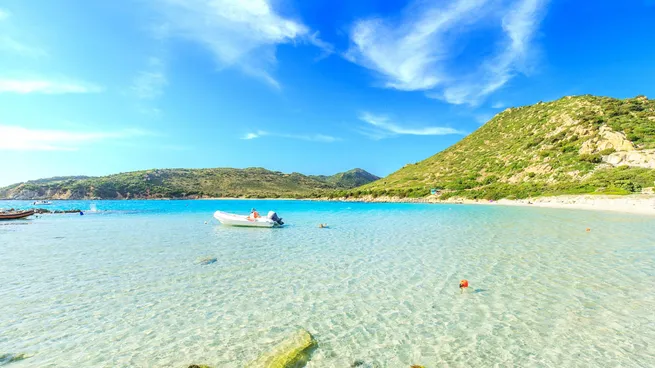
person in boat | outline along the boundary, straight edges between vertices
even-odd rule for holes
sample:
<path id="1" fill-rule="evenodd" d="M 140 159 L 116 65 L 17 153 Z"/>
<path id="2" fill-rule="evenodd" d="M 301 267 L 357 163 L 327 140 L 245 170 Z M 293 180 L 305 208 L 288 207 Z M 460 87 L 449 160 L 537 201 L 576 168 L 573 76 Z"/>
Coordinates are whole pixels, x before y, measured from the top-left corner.
<path id="1" fill-rule="evenodd" d="M 254 219 L 260 218 L 261 217 L 255 208 L 252 208 L 251 211 L 249 218 Z"/>

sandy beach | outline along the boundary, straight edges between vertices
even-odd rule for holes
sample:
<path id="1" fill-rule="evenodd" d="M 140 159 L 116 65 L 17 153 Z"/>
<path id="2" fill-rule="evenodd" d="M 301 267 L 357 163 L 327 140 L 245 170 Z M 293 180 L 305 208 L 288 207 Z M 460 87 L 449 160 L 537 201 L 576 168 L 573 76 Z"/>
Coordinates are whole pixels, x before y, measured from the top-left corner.
<path id="1" fill-rule="evenodd" d="M 416 198 L 381 197 L 374 198 L 370 196 L 359 198 L 351 198 L 331 199 L 333 200 L 349 202 L 379 202 L 402 203 L 436 203 L 459 204 L 489 205 L 522 206 L 555 208 L 606 211 L 651 215 L 655 215 L 655 195 L 645 194 L 637 194 L 633 195 L 618 196 L 602 195 L 573 195 L 551 196 L 513 200 L 507 199 L 502 199 L 497 201 L 481 200 L 475 200 L 459 198 L 450 198 L 447 200 L 440 200 L 436 197 Z"/>
<path id="2" fill-rule="evenodd" d="M 532 199 L 512 200 L 501 200 L 497 202 L 499 205 L 528 206 L 575 209 L 592 210 L 608 211 L 640 214 L 655 215 L 655 195 L 649 195 L 610 196 L 588 195 L 569 195 L 567 196 L 541 197 Z"/>

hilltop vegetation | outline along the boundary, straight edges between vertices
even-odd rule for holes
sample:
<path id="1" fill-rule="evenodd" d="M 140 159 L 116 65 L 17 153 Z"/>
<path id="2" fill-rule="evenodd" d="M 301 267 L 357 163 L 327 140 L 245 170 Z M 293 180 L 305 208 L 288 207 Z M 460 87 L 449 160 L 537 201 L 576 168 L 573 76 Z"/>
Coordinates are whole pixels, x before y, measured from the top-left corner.
<path id="1" fill-rule="evenodd" d="M 440 188 L 441 198 L 454 197 L 495 199 L 504 198 L 522 198 L 541 195 L 583 193 L 625 194 L 639 192 L 646 188 L 655 186 L 655 102 L 642 96 L 623 100 L 589 95 L 563 98 L 556 101 L 504 110 L 476 131 L 449 148 L 423 161 L 408 165 L 387 177 L 352 191 L 337 191 L 331 196 L 374 196 L 423 197 L 429 195 L 431 188 Z"/>
<path id="2" fill-rule="evenodd" d="M 380 178 L 361 169 L 357 168 L 330 176 L 312 176 L 310 177 L 329 184 L 338 189 L 341 188 L 355 188 L 369 183 L 379 179 Z"/>
<path id="3" fill-rule="evenodd" d="M 356 169 L 330 176 L 308 176 L 297 173 L 286 174 L 267 170 L 262 168 L 234 169 L 228 168 L 216 168 L 212 169 L 171 169 L 138 171 L 99 177 L 60 177 L 30 181 L 0 188 L 0 198 L 23 199 L 81 199 L 90 198 L 113 199 L 136 198 L 193 198 L 210 197 L 214 198 L 227 197 L 265 198 L 294 197 L 315 197 L 323 195 L 328 191 L 350 189 L 362 184 L 368 183 L 379 178 L 361 169 Z"/>

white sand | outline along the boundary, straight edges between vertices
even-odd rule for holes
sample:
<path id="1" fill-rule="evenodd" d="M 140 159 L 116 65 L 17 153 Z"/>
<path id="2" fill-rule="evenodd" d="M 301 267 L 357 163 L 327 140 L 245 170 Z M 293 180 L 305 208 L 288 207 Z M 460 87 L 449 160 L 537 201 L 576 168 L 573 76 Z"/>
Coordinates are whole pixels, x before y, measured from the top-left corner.
<path id="1" fill-rule="evenodd" d="M 512 205 L 576 209 L 595 210 L 654 215 L 655 215 L 655 195 L 639 195 L 617 196 L 591 195 L 569 195 L 565 196 L 539 197 L 540 198 L 517 200 L 501 200 L 496 203 L 503 205 Z"/>
<path id="2" fill-rule="evenodd" d="M 498 201 L 480 200 L 474 200 L 458 198 L 452 198 L 442 201 L 435 197 L 419 198 L 370 197 L 354 198 L 350 199 L 333 199 L 342 201 L 355 202 L 382 202 L 405 203 L 438 203 L 461 204 L 490 205 L 524 206 L 590 210 L 609 211 L 638 214 L 655 215 L 655 195 L 639 194 L 637 195 L 614 196 L 604 195 L 570 195 L 530 198 L 526 199 L 514 200 L 503 199 Z"/>

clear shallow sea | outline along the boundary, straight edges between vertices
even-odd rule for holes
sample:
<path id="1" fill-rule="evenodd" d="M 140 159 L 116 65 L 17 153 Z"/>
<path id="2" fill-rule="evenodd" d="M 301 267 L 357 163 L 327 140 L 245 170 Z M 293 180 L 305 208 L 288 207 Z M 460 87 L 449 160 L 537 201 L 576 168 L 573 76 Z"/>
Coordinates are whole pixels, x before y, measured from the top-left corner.
<path id="1" fill-rule="evenodd" d="M 655 362 L 655 217 L 585 211 L 492 206 L 333 203 L 292 201 L 56 201 L 51 209 L 98 209 L 85 215 L 45 215 L 37 219 L 0 223 L 0 353 L 26 352 L 34 356 L 8 367 L 184 367 L 197 362 L 219 367 L 241 367 L 300 326 L 314 333 L 320 345 L 308 367 L 347 367 L 359 359 L 374 367 L 409 367 L 412 363 L 432 367 L 647 367 Z M 289 225 L 282 229 L 225 228 L 211 218 L 216 209 L 245 213 L 255 205 L 262 213 L 275 209 Z M 460 294 L 457 282 L 464 277 L 470 281 L 470 293 Z M 28 202 L 0 201 L 0 207 L 30 207 Z M 217 257 L 216 264 L 196 265 L 198 257 Z M 327 221 L 329 229 L 316 228 Z"/>

